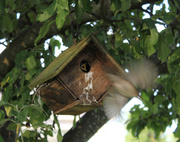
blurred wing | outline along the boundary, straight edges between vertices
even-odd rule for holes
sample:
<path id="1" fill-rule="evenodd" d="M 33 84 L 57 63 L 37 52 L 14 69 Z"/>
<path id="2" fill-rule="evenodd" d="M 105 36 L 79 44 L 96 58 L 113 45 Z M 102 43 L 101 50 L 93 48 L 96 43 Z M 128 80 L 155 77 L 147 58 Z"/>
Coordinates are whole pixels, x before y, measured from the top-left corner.
<path id="1" fill-rule="evenodd" d="M 154 63 L 146 59 L 145 59 L 141 61 L 135 61 L 130 64 L 127 68 L 129 72 L 123 77 L 130 82 L 137 88 L 143 89 L 147 89 L 153 87 L 155 87 L 154 79 L 157 77 L 158 73 L 157 68 Z"/>
<path id="2" fill-rule="evenodd" d="M 114 117 L 118 117 L 122 116 L 119 114 L 121 114 L 121 110 L 129 100 L 129 99 L 121 95 L 116 92 L 109 92 L 111 93 L 107 95 L 103 100 L 103 106 L 106 116 L 110 119 Z"/>
<path id="3" fill-rule="evenodd" d="M 150 61 L 146 59 L 144 59 L 144 60 L 136 62 L 135 61 L 127 67 L 129 72 L 128 73 L 124 73 L 119 76 L 120 75 L 108 74 L 107 74 L 110 80 L 112 81 L 113 89 L 110 90 L 109 95 L 106 96 L 103 100 L 103 105 L 106 116 L 110 119 L 115 116 L 120 116 L 120 112 L 122 108 L 129 100 L 128 98 L 136 97 L 141 98 L 136 88 L 145 89 L 147 89 L 153 87 L 154 83 L 154 79 L 156 78 L 158 74 L 156 66 Z"/>
<path id="4" fill-rule="evenodd" d="M 109 78 L 112 82 L 112 84 L 114 88 L 118 93 L 119 94 L 128 98 L 137 97 L 139 96 L 139 92 L 137 90 L 131 82 L 124 79 L 117 75 L 109 74 L 108 75 Z"/>

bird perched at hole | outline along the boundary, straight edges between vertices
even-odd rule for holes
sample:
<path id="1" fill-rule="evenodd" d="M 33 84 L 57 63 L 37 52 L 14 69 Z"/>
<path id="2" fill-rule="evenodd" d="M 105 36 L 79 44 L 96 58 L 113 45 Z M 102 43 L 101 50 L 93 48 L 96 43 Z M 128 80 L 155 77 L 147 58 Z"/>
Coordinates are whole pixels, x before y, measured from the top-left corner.
<path id="1" fill-rule="evenodd" d="M 154 63 L 146 59 L 144 59 L 140 61 L 134 61 L 130 64 L 127 67 L 128 72 L 124 72 L 119 75 L 111 74 L 112 73 L 107 74 L 108 78 L 112 81 L 112 87 L 108 94 L 103 100 L 103 105 L 106 116 L 110 119 L 116 116 L 116 117 L 120 116 L 120 112 L 123 106 L 128 102 L 130 98 L 136 97 L 140 99 L 141 99 L 141 95 L 140 97 L 139 92 L 137 89 L 146 90 L 155 87 L 154 79 L 157 77 L 158 73 L 157 68 Z"/>

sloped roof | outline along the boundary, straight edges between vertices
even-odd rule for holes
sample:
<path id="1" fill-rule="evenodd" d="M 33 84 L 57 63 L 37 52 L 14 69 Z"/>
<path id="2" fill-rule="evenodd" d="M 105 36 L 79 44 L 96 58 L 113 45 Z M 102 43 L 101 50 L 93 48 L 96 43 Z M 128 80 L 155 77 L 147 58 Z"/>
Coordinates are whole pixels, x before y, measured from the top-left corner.
<path id="1" fill-rule="evenodd" d="M 114 69 L 119 72 L 123 73 L 124 71 L 119 65 L 108 53 L 101 44 L 96 38 L 94 35 L 89 35 L 77 44 L 69 48 L 58 56 L 58 57 L 54 59 L 54 61 L 50 63 L 48 67 L 46 67 L 42 73 L 33 80 L 29 87 L 30 88 L 32 89 L 38 85 L 39 85 L 45 82 L 59 74 L 78 54 L 81 51 L 88 45 L 90 41 L 93 41 L 98 46 L 96 46 L 99 51 L 98 53 L 101 54 L 101 57 L 103 61 L 108 60 L 112 64 L 111 68 L 109 63 L 108 66 L 111 70 L 115 70 Z"/>
<path id="2" fill-rule="evenodd" d="M 92 35 L 90 36 L 89 36 L 85 38 L 80 42 L 76 45 L 74 46 L 69 48 L 61 54 L 56 58 L 47 66 L 49 67 L 46 67 L 42 73 L 33 80 L 29 86 L 30 89 L 31 87 L 31 89 L 44 82 L 45 82 L 59 74 L 66 66 L 69 62 L 71 62 L 76 55 L 82 50 L 84 49 L 91 39 Z"/>

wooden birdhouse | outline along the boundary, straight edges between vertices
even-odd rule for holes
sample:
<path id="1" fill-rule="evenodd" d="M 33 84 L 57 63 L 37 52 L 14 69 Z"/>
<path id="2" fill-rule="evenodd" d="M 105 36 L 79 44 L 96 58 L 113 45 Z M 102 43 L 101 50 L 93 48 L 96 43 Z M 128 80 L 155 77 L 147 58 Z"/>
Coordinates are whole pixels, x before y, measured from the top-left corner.
<path id="1" fill-rule="evenodd" d="M 31 89 L 38 86 L 39 88 L 40 95 L 43 101 L 48 105 L 50 109 L 54 111 L 55 114 L 66 114 L 77 115 L 90 110 L 94 109 L 102 104 L 102 100 L 108 92 L 111 87 L 111 83 L 106 75 L 108 69 L 113 73 L 119 72 L 123 71 L 116 61 L 111 57 L 96 38 L 92 34 L 82 40 L 78 44 L 71 47 L 58 56 L 29 86 Z"/>

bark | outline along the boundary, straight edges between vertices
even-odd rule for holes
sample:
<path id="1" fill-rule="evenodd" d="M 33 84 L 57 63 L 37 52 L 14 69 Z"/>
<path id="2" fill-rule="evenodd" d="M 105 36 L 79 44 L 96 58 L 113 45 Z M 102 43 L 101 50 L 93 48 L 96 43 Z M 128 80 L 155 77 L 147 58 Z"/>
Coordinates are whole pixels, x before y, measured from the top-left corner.
<path id="1" fill-rule="evenodd" d="M 94 110 L 91 111 L 86 113 L 79 122 L 78 121 L 75 128 L 71 128 L 64 136 L 63 138 L 63 142 L 87 142 L 99 129 L 100 128 L 108 121 L 107 117 L 105 115 L 102 107 L 100 107 L 97 111 L 97 112 Z"/>

